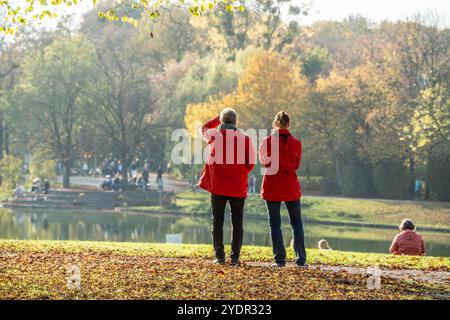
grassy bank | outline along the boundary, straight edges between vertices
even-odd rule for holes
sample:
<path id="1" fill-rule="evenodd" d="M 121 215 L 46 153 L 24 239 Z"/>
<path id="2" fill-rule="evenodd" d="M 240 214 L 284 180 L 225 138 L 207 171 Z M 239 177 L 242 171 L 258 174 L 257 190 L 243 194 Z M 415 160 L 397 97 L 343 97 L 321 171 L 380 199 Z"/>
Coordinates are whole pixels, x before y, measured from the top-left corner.
<path id="1" fill-rule="evenodd" d="M 3 201 L 7 200 L 9 195 L 8 192 L 5 191 L 0 188 L 0 202 Z"/>
<path id="2" fill-rule="evenodd" d="M 450 203 L 385 200 L 358 199 L 325 197 L 312 197 L 304 196 L 302 199 L 302 213 L 305 220 L 321 222 L 353 223 L 398 226 L 402 219 L 407 218 L 411 218 L 415 220 L 419 228 L 424 227 L 444 228 L 450 230 Z M 209 195 L 205 193 L 199 193 L 185 192 L 177 195 L 177 206 L 176 210 L 182 213 L 193 215 L 209 215 Z M 267 216 L 265 205 L 263 200 L 256 196 L 252 196 L 247 199 L 245 210 L 246 216 L 265 217 Z M 167 209 L 156 206 L 151 207 L 146 207 L 132 208 L 139 210 L 170 211 L 174 209 Z"/>
<path id="3" fill-rule="evenodd" d="M 289 268 L 280 270 L 257 265 L 256 266 L 244 265 L 238 268 L 227 265 L 223 266 L 212 266 L 209 261 L 212 255 L 211 246 L 199 245 L 180 245 L 127 243 L 72 242 L 46 241 L 14 241 L 0 240 L 0 299 L 7 299 L 173 299 L 403 299 L 430 298 L 430 292 L 441 293 L 449 289 L 447 285 L 430 284 L 419 282 L 406 282 L 402 280 L 390 278 L 383 278 L 382 290 L 367 290 L 367 276 L 344 272 L 334 273 L 323 271 L 313 266 L 307 269 Z M 366 266 L 379 265 L 388 268 L 409 268 L 450 270 L 450 259 L 425 257 L 418 258 L 408 257 L 396 257 L 374 254 L 360 254 L 340 252 L 320 252 L 316 250 L 308 250 L 310 264 L 337 264 Z M 269 261 L 271 256 L 270 248 L 262 247 L 243 247 L 243 261 Z M 67 287 L 67 268 L 72 265 L 80 267 L 81 281 L 81 290 L 72 290 Z"/>

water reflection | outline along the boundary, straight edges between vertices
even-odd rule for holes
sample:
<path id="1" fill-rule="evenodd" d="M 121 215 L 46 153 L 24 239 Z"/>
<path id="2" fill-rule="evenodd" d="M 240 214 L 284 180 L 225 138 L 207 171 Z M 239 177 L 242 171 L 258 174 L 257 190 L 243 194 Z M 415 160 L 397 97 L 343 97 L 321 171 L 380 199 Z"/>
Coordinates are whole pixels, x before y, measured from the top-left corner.
<path id="1" fill-rule="evenodd" d="M 170 215 L 147 215 L 122 213 L 58 211 L 38 212 L 27 212 L 16 210 L 0 209 L 0 238 L 9 239 L 75 240 L 152 242 L 166 242 L 166 234 L 181 234 L 184 243 L 211 243 L 210 226 L 210 217 L 194 217 Z M 307 247 L 315 247 L 318 241 L 323 238 L 327 239 L 331 247 L 336 250 L 358 251 L 365 252 L 386 252 L 397 230 L 354 227 L 341 227 L 311 224 L 305 224 L 305 237 Z M 244 244 L 262 245 L 266 246 L 271 245 L 267 222 L 263 220 L 254 220 L 246 219 L 245 226 Z M 443 256 L 450 256 L 450 233 L 443 233 L 421 232 L 426 240 L 428 255 Z M 291 238 L 289 225 L 285 224 L 283 231 L 288 246 Z M 230 239 L 229 221 L 227 219 L 225 233 L 228 244 Z"/>

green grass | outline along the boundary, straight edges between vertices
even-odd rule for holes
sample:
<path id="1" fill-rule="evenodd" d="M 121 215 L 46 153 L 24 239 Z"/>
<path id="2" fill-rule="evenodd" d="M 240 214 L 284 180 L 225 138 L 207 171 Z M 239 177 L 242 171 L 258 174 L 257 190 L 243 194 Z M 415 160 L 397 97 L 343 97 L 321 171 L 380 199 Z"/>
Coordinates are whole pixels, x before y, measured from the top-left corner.
<path id="1" fill-rule="evenodd" d="M 101 252 L 118 253 L 128 255 L 141 255 L 154 257 L 173 258 L 211 258 L 213 254 L 212 246 L 200 244 L 185 244 L 179 245 L 151 243 L 111 242 L 71 241 L 13 240 L 0 240 L 0 252 L 16 251 L 37 252 L 46 252 L 54 250 L 73 253 L 77 253 L 85 251 L 94 252 Z M 317 264 L 366 267 L 371 266 L 377 266 L 385 268 L 397 269 L 450 270 L 450 258 L 438 257 L 394 256 L 387 254 L 363 253 L 336 251 L 323 251 L 316 249 L 307 249 L 308 259 L 309 264 Z M 242 259 L 245 261 L 272 261 L 272 250 L 270 247 L 256 246 L 244 246 L 242 250 Z M 288 250 L 288 259 L 294 259 L 292 250 Z"/>
<path id="2" fill-rule="evenodd" d="M 304 196 L 302 199 L 302 213 L 305 220 L 309 221 L 328 222 L 371 224 L 398 226 L 403 219 L 408 218 L 414 219 L 418 227 L 430 227 L 450 229 L 450 203 L 434 202 L 422 202 L 387 200 L 355 199 L 327 197 L 312 197 Z M 210 215 L 209 194 L 203 193 L 184 192 L 177 195 L 176 207 L 175 210 L 181 213 L 192 215 Z M 245 212 L 246 216 L 261 217 L 267 217 L 264 201 L 257 196 L 249 196 L 246 202 Z M 164 212 L 174 211 L 174 209 L 165 208 L 154 206 L 146 207 L 132 208 L 138 210 L 146 210 Z"/>
<path id="3" fill-rule="evenodd" d="M 5 191 L 0 188 L 0 202 L 3 201 L 7 200 L 8 196 L 9 198 L 9 193 Z"/>

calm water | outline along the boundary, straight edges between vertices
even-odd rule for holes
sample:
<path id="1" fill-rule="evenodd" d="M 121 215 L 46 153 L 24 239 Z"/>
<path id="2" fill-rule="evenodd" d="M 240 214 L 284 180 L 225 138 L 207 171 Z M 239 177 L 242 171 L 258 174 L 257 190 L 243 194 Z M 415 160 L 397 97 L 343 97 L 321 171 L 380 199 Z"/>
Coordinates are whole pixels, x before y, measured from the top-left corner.
<path id="1" fill-rule="evenodd" d="M 182 243 L 211 243 L 210 226 L 210 217 L 193 217 L 169 215 L 149 215 L 120 213 L 57 211 L 51 211 L 44 213 L 40 211 L 33 212 L 16 210 L 0 209 L 0 238 L 7 239 L 75 240 L 116 241 L 154 242 L 166 242 L 166 234 L 182 234 Z M 322 238 L 327 240 L 332 248 L 336 250 L 371 252 L 386 252 L 397 230 L 356 227 L 339 227 L 305 223 L 305 239 L 307 247 L 316 247 L 317 242 Z M 245 223 L 244 244 L 269 246 L 271 244 L 267 222 L 263 220 L 255 220 L 247 219 Z M 450 233 L 421 232 L 426 242 L 428 255 L 441 256 L 450 256 Z M 289 224 L 285 223 L 283 230 L 286 244 L 289 245 L 291 237 Z M 229 219 L 225 229 L 227 244 L 230 237 Z"/>

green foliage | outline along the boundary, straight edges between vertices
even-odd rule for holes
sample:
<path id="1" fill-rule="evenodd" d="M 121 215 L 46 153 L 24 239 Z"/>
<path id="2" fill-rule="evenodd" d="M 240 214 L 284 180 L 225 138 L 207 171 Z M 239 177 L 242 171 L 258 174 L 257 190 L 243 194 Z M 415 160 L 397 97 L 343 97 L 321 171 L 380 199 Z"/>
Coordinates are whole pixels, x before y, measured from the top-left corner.
<path id="1" fill-rule="evenodd" d="M 437 151 L 431 155 L 429 161 L 428 184 L 432 194 L 431 193 L 432 198 L 443 201 L 450 201 L 450 147 L 446 145 L 441 146 L 442 149 Z"/>
<path id="2" fill-rule="evenodd" d="M 18 27 L 26 24 L 30 21 L 43 20 L 49 18 L 55 18 L 58 16 L 56 12 L 57 8 L 63 5 L 69 7 L 77 5 L 83 0 L 26 0 L 23 4 L 17 3 L 12 0 L 0 0 L 0 11 L 5 13 L 5 17 L 0 24 L 0 33 L 14 34 Z M 162 16 L 168 11 L 175 8 L 184 7 L 185 0 L 177 0 L 175 4 L 168 1 L 153 1 L 141 0 L 135 1 L 119 0 L 113 2 L 108 9 L 98 12 L 98 18 L 110 21 L 120 21 L 134 26 L 138 26 L 138 21 L 135 16 L 136 12 L 148 17 L 153 20 L 162 19 Z M 187 7 L 187 10 L 192 16 L 197 17 L 204 15 L 220 5 L 225 5 L 225 11 L 230 13 L 237 12 L 243 12 L 245 8 L 242 1 L 230 0 L 208 0 L 201 3 L 195 1 Z M 93 5 L 97 5 L 97 0 L 91 0 Z"/>
<path id="3" fill-rule="evenodd" d="M 337 161 L 337 180 L 341 194 L 345 196 L 362 197 L 374 194 L 373 193 L 372 180 L 372 169 L 369 162 L 360 159 L 352 152 L 341 154 Z"/>
<path id="4" fill-rule="evenodd" d="M 310 177 L 310 179 L 309 179 L 306 177 L 299 177 L 300 182 L 302 191 L 312 192 L 316 193 L 321 191 L 321 185 L 323 178 L 321 177 Z"/>
<path id="5" fill-rule="evenodd" d="M 11 155 L 5 155 L 0 162 L 0 175 L 2 179 L 0 189 L 5 192 L 11 192 L 15 188 L 21 183 L 23 182 L 24 177 L 22 169 L 22 159 L 18 158 Z"/>
<path id="6" fill-rule="evenodd" d="M 311 50 L 307 50 L 301 58 L 302 64 L 302 73 L 308 78 L 311 83 L 314 83 L 319 76 L 324 75 L 330 70 L 331 64 L 331 58 L 329 53 L 326 48 L 316 47 Z"/>
<path id="7" fill-rule="evenodd" d="M 380 197 L 387 198 L 400 198 L 404 197 L 407 191 L 408 184 L 408 180 L 405 172 L 403 163 L 401 161 L 393 159 L 383 159 L 375 165 L 373 172 L 373 183 L 375 190 Z"/>
<path id="8" fill-rule="evenodd" d="M 30 175 L 30 179 L 31 181 L 35 179 L 36 178 L 40 178 L 41 180 L 46 179 L 53 183 L 56 182 L 57 177 L 55 169 L 55 161 L 53 160 L 43 159 L 39 157 L 33 157 L 30 163 L 29 167 Z"/>
<path id="9" fill-rule="evenodd" d="M 426 147 L 431 144 L 440 141 L 445 141 L 450 144 L 450 94 L 447 87 L 438 84 L 435 86 L 421 90 L 420 95 L 418 100 L 418 104 L 413 116 L 413 133 L 417 140 L 417 144 L 419 148 Z"/>
<path id="10" fill-rule="evenodd" d="M 72 166 L 78 136 L 87 118 L 85 107 L 87 103 L 86 90 L 91 82 L 92 48 L 86 38 L 80 35 L 76 35 L 72 37 L 57 37 L 52 43 L 41 50 L 29 52 L 23 63 L 23 77 L 18 92 L 21 109 L 26 110 L 22 114 L 22 120 L 26 122 L 31 133 L 30 138 L 34 143 L 32 147 L 42 152 L 51 152 L 46 157 L 51 158 L 59 158 L 67 169 Z M 64 170 L 64 186 L 69 187 L 69 169 Z M 30 104 L 34 108 L 29 108 Z"/>

